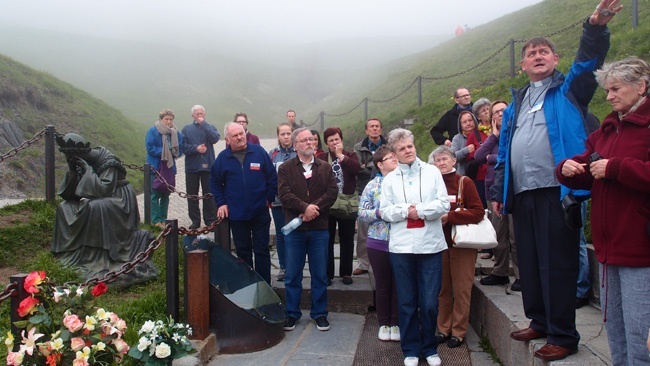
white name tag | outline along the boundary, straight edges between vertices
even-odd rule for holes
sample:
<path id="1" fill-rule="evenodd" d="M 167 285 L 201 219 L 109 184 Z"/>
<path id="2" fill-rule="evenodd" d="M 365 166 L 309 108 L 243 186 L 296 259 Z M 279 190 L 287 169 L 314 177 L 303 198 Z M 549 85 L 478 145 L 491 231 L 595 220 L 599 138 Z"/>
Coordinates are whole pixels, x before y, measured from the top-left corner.
<path id="1" fill-rule="evenodd" d="M 310 179 L 312 176 L 312 172 L 311 170 L 307 172 L 305 172 L 303 173 L 305 178 L 306 179 Z"/>
<path id="2" fill-rule="evenodd" d="M 536 104 L 532 107 L 528 113 L 534 113 L 541 110 L 543 105 L 543 101 L 540 101 L 540 102 Z"/>
<path id="3" fill-rule="evenodd" d="M 260 163 L 250 163 L 250 169 L 253 170 L 260 170 Z"/>

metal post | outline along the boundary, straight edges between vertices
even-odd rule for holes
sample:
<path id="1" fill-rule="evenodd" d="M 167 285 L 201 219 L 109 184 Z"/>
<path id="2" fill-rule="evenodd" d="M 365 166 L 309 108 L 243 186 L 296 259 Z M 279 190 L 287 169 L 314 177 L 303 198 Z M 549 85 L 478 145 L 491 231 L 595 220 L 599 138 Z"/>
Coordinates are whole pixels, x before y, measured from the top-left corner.
<path id="1" fill-rule="evenodd" d="M 367 121 L 368 119 L 368 97 L 364 98 L 364 121 Z"/>
<path id="2" fill-rule="evenodd" d="M 324 116 L 325 113 L 322 110 L 320 113 L 320 132 L 322 133 L 324 130 L 325 129 L 324 124 L 325 123 Z"/>
<path id="3" fill-rule="evenodd" d="M 417 77 L 418 81 L 418 106 L 422 106 L 422 76 L 419 76 Z"/>
<path id="4" fill-rule="evenodd" d="M 510 42 L 510 77 L 513 78 L 515 77 L 515 56 L 514 39 L 510 39 L 509 44 Z"/>
<path id="5" fill-rule="evenodd" d="M 632 3 L 632 26 L 636 31 L 638 24 L 638 0 L 633 0 Z"/>
<path id="6" fill-rule="evenodd" d="M 151 168 L 150 164 L 146 163 L 144 165 L 144 188 L 143 186 L 144 192 L 144 217 L 145 215 L 144 221 L 147 225 L 151 223 L 151 187 L 152 183 L 151 174 L 150 170 Z"/>
<path id="7" fill-rule="evenodd" d="M 10 277 L 10 283 L 17 283 L 17 296 L 12 296 L 10 301 L 10 311 L 11 327 L 11 331 L 15 339 L 19 339 L 19 329 L 13 323 L 17 321 L 24 320 L 24 318 L 21 318 L 18 314 L 18 308 L 21 302 L 30 295 L 24 288 L 24 282 L 28 274 L 22 274 L 17 274 Z M 15 342 L 15 349 L 17 348 L 19 342 Z M 17 349 L 13 350 L 17 352 Z"/>
<path id="8" fill-rule="evenodd" d="M 178 237 L 178 219 L 169 219 L 164 223 L 173 225 L 170 234 L 165 238 L 166 252 L 166 293 L 167 315 L 172 317 L 177 323 L 179 320 L 179 261 L 178 250 L 179 246 Z"/>
<path id="9" fill-rule="evenodd" d="M 47 202 L 54 202 L 55 198 L 55 148 L 54 135 L 55 127 L 52 125 L 46 125 L 45 144 L 45 194 Z"/>

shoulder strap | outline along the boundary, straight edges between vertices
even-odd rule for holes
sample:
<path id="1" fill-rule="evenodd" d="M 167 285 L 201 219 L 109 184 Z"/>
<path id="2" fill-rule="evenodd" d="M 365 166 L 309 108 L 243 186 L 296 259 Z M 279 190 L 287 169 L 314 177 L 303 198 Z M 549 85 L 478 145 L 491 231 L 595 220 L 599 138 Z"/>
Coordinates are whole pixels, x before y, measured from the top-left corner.
<path id="1" fill-rule="evenodd" d="M 456 199 L 457 207 L 461 207 L 464 206 L 463 201 L 462 193 L 463 187 L 463 181 L 465 177 L 466 176 L 461 176 L 461 177 L 458 184 L 458 190 L 456 195 Z"/>
<path id="2" fill-rule="evenodd" d="M 478 143 L 480 144 L 478 145 L 482 145 L 482 139 L 479 131 L 478 126 L 473 130 Z"/>

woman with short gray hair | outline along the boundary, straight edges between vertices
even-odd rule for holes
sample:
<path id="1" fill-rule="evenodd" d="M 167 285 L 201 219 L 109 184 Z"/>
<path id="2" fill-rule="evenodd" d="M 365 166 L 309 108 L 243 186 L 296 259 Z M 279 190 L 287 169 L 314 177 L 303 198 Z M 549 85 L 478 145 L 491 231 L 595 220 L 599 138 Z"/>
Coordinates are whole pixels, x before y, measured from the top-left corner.
<path id="1" fill-rule="evenodd" d="M 648 96 L 650 81 L 650 64 L 636 57 L 630 57 L 622 60 L 606 64 L 599 70 L 595 72 L 597 81 L 605 90 L 613 110 L 603 121 L 600 128 L 591 134 L 586 140 L 586 151 L 560 163 L 555 172 L 560 183 L 574 189 L 590 189 L 592 198 L 591 209 L 591 227 L 593 243 L 602 276 L 600 299 L 613 365 L 650 365 L 646 343 L 650 326 L 650 107 Z"/>

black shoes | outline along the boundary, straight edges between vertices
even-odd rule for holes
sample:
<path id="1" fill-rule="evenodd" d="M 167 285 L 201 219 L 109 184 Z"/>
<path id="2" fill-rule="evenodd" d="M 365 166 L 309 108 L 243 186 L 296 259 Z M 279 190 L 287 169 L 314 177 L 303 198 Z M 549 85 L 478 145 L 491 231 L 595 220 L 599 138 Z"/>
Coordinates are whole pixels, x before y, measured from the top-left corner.
<path id="1" fill-rule="evenodd" d="M 348 276 L 344 276 L 342 277 L 342 281 L 345 285 L 349 285 L 353 283 L 353 281 L 352 277 Z"/>
<path id="2" fill-rule="evenodd" d="M 511 286 L 511 291 L 521 292 L 522 291 L 521 286 L 520 280 L 518 279 L 516 279 Z"/>
<path id="3" fill-rule="evenodd" d="M 576 309 L 578 309 L 586 305 L 589 305 L 589 298 L 584 298 L 576 297 L 575 306 Z"/>
<path id="4" fill-rule="evenodd" d="M 332 279 L 328 278 L 326 281 L 326 284 L 328 287 L 332 285 Z"/>
<path id="5" fill-rule="evenodd" d="M 461 346 L 464 340 L 461 338 L 457 338 L 459 337 L 452 336 L 447 343 L 447 346 L 450 348 L 455 348 Z"/>
<path id="6" fill-rule="evenodd" d="M 449 335 L 442 333 L 438 333 L 436 336 L 436 340 L 439 345 L 444 344 L 447 340 L 449 337 Z"/>
<path id="7" fill-rule="evenodd" d="M 320 318 L 315 319 L 316 324 L 319 331 L 328 331 L 330 328 L 330 324 L 325 316 L 318 317 Z M 285 328 L 286 330 L 286 325 Z"/>
<path id="8" fill-rule="evenodd" d="M 297 320 L 295 318 L 288 316 L 286 321 L 284 325 L 284 330 L 287 331 L 291 331 L 295 329 Z"/>
<path id="9" fill-rule="evenodd" d="M 489 286 L 500 285 L 505 285 L 510 283 L 509 278 L 506 276 L 497 276 L 491 274 L 481 279 L 480 282 L 483 285 Z"/>

